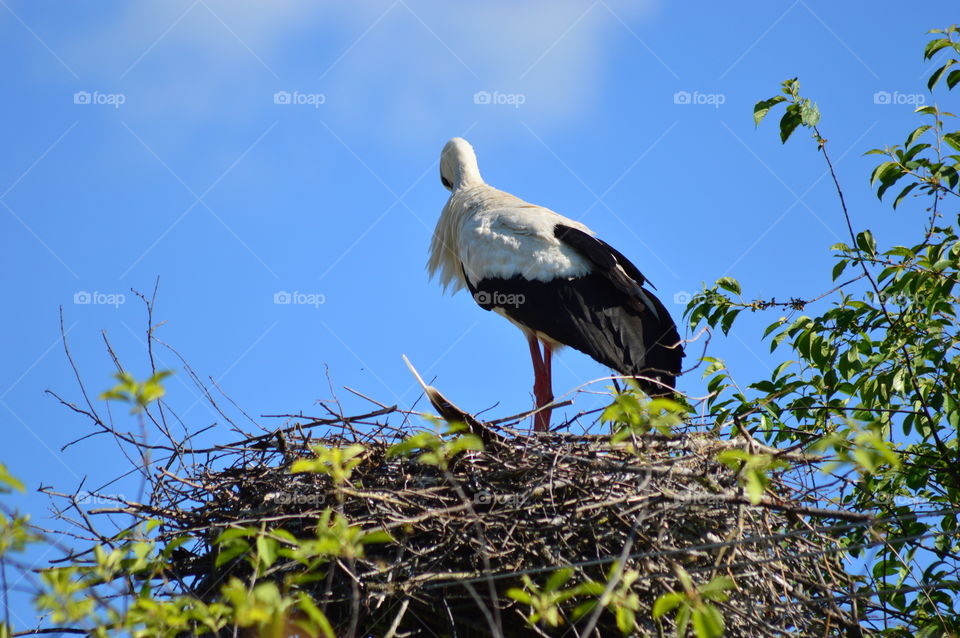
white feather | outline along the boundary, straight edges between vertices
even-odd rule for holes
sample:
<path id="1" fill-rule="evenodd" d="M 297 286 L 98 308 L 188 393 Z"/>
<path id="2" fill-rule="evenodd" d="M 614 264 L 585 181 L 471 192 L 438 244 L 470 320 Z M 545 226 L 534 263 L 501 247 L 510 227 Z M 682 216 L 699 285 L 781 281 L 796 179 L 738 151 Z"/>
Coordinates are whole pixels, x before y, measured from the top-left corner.
<path id="1" fill-rule="evenodd" d="M 428 269 L 432 276 L 438 273 L 444 289 L 451 285 L 455 291 L 465 286 L 464 270 L 472 285 L 489 276 L 507 278 L 520 275 L 529 280 L 550 281 L 556 279 L 582 276 L 594 269 L 590 262 L 554 236 L 554 226 L 563 224 L 593 235 L 592 231 L 584 225 L 546 208 L 530 204 L 512 195 L 489 186 L 481 179 L 473 149 L 464 139 L 454 138 L 445 147 L 441 156 L 441 177 L 450 184 L 451 195 L 441 214 L 434 232 Z"/>

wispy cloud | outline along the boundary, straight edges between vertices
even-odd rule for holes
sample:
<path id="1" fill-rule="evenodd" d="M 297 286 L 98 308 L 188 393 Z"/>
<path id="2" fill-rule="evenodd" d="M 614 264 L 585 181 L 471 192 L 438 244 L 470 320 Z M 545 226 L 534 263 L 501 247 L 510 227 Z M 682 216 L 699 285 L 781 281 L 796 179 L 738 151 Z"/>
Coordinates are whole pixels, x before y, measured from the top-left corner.
<path id="1" fill-rule="evenodd" d="M 617 33 L 633 40 L 641 20 L 656 2 L 545 0 L 517 3 L 505 0 L 454 6 L 437 1 L 397 0 L 332 5 L 303 0 L 272 0 L 268 6 L 253 0 L 153 0 L 130 4 L 112 21 L 82 31 L 68 53 L 81 78 L 107 86 L 120 84 L 131 97 L 128 107 L 151 117 L 162 111 L 166 118 L 201 125 L 210 118 L 245 119 L 273 107 L 272 90 L 314 91 L 325 96 L 321 117 L 365 119 L 373 129 L 394 130 L 400 135 L 432 126 L 454 127 L 463 120 L 511 118 L 510 108 L 523 107 L 523 116 L 544 126 L 569 122 L 584 114 L 609 79 L 602 71 L 613 52 L 607 44 Z M 494 97 L 487 104 L 473 96 L 484 91 Z M 651 55 L 650 66 L 666 73 Z"/>

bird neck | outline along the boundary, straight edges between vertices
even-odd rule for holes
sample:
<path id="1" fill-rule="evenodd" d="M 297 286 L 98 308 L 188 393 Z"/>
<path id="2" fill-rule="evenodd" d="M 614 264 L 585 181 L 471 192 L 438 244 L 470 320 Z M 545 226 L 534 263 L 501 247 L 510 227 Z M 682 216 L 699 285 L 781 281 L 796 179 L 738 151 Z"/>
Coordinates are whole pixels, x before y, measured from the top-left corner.
<path id="1" fill-rule="evenodd" d="M 485 183 L 481 176 L 477 164 L 463 163 L 459 167 L 455 189 L 465 189 L 484 184 Z"/>

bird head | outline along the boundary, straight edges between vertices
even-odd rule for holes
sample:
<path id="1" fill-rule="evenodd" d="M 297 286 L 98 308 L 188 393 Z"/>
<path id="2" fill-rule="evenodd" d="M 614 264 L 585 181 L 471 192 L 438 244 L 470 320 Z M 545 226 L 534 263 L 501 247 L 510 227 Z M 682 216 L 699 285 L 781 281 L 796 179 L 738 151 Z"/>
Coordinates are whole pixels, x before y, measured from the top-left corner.
<path id="1" fill-rule="evenodd" d="M 459 188 L 475 185 L 483 183 L 478 167 L 476 155 L 473 148 L 465 139 L 457 137 L 448 141 L 442 151 L 440 161 L 441 182 L 448 190 L 453 191 Z"/>

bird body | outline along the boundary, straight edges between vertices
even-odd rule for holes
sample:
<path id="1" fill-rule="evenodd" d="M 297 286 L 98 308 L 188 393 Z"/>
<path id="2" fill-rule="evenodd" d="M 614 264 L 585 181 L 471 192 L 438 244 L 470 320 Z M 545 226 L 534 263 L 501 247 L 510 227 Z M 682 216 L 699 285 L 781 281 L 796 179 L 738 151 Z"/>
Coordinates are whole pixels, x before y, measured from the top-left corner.
<path id="1" fill-rule="evenodd" d="M 439 269 L 441 283 L 445 286 L 452 284 L 454 291 L 477 284 L 481 278 L 521 276 L 532 281 L 548 282 L 558 277 L 577 277 L 589 273 L 592 267 L 585 258 L 555 236 L 553 230 L 558 224 L 566 224 L 589 233 L 589 229 L 548 209 L 530 204 L 510 194 L 485 185 L 453 192 L 443 211 L 434 236 L 429 268 L 432 273 Z"/>
<path id="2" fill-rule="evenodd" d="M 427 270 L 437 276 L 445 289 L 468 288 L 481 308 L 498 312 L 523 330 L 529 341 L 535 374 L 534 394 L 541 409 L 553 400 L 550 385 L 550 358 L 554 350 L 566 344 L 623 374 L 640 377 L 641 386 L 651 395 L 663 395 L 673 388 L 683 353 L 676 327 L 662 303 L 644 287 L 646 279 L 633 264 L 583 224 L 489 186 L 481 179 L 472 147 L 460 137 L 449 140 L 441 155 L 441 180 L 452 193 L 435 227 Z M 544 429 L 549 419 L 549 410 L 542 411 L 536 429 Z"/>

